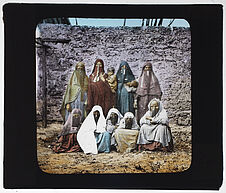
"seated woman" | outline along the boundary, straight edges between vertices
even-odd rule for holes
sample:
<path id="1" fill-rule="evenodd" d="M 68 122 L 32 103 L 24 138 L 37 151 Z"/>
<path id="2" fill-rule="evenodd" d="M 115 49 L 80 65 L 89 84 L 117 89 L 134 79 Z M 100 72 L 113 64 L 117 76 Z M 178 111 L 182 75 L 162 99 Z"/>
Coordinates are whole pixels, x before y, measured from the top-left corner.
<path id="1" fill-rule="evenodd" d="M 168 118 L 167 113 L 163 107 L 162 102 L 158 99 L 155 98 L 150 101 L 148 105 L 148 109 L 149 109 L 141 119 L 140 122 L 141 127 L 138 138 L 137 142 L 139 151 L 144 150 L 157 150 L 172 151 L 173 149 L 173 142 L 172 135 L 170 130 Z"/>
<path id="2" fill-rule="evenodd" d="M 101 106 L 97 105 L 95 105 L 82 124 L 77 135 L 77 139 L 79 143 L 80 146 L 84 152 L 84 153 L 89 154 L 96 154 L 98 153 L 96 140 L 95 136 L 95 132 L 97 133 L 101 133 L 106 131 L 106 122 Z"/>
<path id="3" fill-rule="evenodd" d="M 113 137 L 115 138 L 117 151 L 122 153 L 123 152 L 129 152 L 133 151 L 136 147 L 136 143 L 139 131 L 139 126 L 132 112 L 126 112 L 122 120 L 120 122 L 119 126 L 115 131 Z"/>
<path id="4" fill-rule="evenodd" d="M 106 131 L 101 133 L 97 133 L 95 132 L 96 139 L 97 143 L 98 152 L 102 152 L 109 153 L 111 149 L 111 143 L 115 144 L 114 140 L 113 142 L 111 141 L 115 139 L 113 138 L 112 140 L 112 134 L 114 131 L 119 125 L 119 123 L 123 116 L 121 114 L 116 108 L 111 108 L 108 113 L 106 120 Z"/>
<path id="5" fill-rule="evenodd" d="M 66 122 L 64 125 L 62 130 L 58 137 L 58 141 L 56 143 L 53 148 L 53 151 L 57 153 L 64 152 L 76 152 L 81 151 L 80 147 L 77 141 L 77 133 L 80 127 L 82 117 L 82 113 L 81 110 L 77 109 L 73 109 Z"/>

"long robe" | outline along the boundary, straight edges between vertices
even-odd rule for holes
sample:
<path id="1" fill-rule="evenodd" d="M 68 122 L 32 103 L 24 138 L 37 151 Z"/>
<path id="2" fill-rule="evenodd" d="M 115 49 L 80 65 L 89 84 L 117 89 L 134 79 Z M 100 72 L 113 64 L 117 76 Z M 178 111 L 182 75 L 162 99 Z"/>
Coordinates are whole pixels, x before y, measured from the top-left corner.
<path id="1" fill-rule="evenodd" d="M 65 122 L 66 122 L 70 113 L 66 108 L 66 104 L 70 104 L 71 108 L 71 110 L 75 108 L 80 109 L 82 113 L 82 120 L 85 118 L 86 114 L 86 113 L 84 106 L 85 102 L 86 104 L 87 98 L 88 82 L 88 78 L 85 73 L 85 68 L 83 71 L 83 85 L 81 85 L 76 74 L 77 70 L 74 70 L 68 83 L 67 86 L 62 103 L 60 111 L 62 117 L 64 121 Z M 76 65 L 77 68 L 77 65 L 82 64 L 84 65 L 85 64 L 81 62 Z"/>
<path id="2" fill-rule="evenodd" d="M 114 136 L 116 143 L 116 147 L 117 151 L 122 153 L 125 152 L 129 152 L 133 151 L 136 147 L 137 138 L 139 133 L 139 126 L 134 116 L 131 112 L 127 112 L 124 116 L 122 120 L 120 122 L 119 127 L 115 130 L 113 138 Z M 133 121 L 131 129 L 125 129 L 125 119 L 128 118 L 132 118 L 133 120 Z"/>
<path id="3" fill-rule="evenodd" d="M 126 112 L 132 112 L 133 114 L 135 113 L 134 108 L 134 93 L 130 92 L 126 89 L 125 83 L 131 82 L 131 81 L 135 80 L 135 78 L 127 62 L 123 61 L 122 61 L 120 65 L 119 69 L 116 75 L 117 77 L 118 84 L 117 87 L 117 108 L 123 116 Z M 126 68 L 125 72 L 123 72 L 121 68 L 122 68 L 125 64 Z"/>
<path id="4" fill-rule="evenodd" d="M 106 121 L 101 107 L 97 105 L 95 105 L 82 124 L 80 129 L 79 130 L 77 135 L 77 139 L 79 143 L 80 146 L 84 152 L 84 153 L 89 154 L 87 153 L 97 154 L 98 152 L 96 140 L 94 131 L 95 132 L 98 133 L 102 133 L 106 131 Z M 100 115 L 99 119 L 98 120 L 96 124 L 93 114 L 94 111 L 99 111 Z"/>
<path id="5" fill-rule="evenodd" d="M 147 111 L 148 109 L 148 103 L 154 98 L 162 99 L 161 98 L 162 93 L 159 82 L 152 69 L 152 64 L 149 62 L 148 62 L 144 64 L 141 75 L 139 78 L 139 82 L 138 87 L 136 92 L 137 106 L 137 121 L 139 121 Z M 151 66 L 151 70 L 149 71 L 144 71 L 144 69 L 147 65 Z"/>
<path id="6" fill-rule="evenodd" d="M 151 121 L 145 118 L 152 116 L 151 115 L 151 114 L 150 110 L 147 111 L 140 121 L 141 128 L 140 129 L 137 144 L 141 145 L 144 149 L 155 150 L 162 150 L 163 148 L 171 151 L 173 148 L 173 141 L 171 131 L 169 127 L 169 123 L 167 114 L 160 100 L 156 99 L 152 99 L 148 105 L 148 109 L 150 109 L 150 105 L 152 102 L 154 100 L 158 101 L 159 105 L 159 110 L 157 114 L 153 117 L 152 117 L 152 121 Z"/>
<path id="7" fill-rule="evenodd" d="M 119 123 L 122 118 L 122 116 L 120 112 L 115 108 L 111 108 L 108 113 L 106 120 L 106 131 L 101 133 L 95 133 L 96 140 L 97 142 L 97 146 L 98 152 L 102 152 L 109 153 L 111 149 L 111 145 L 116 144 L 113 142 L 114 138 L 113 139 L 112 134 L 114 131 L 119 125 Z M 114 113 L 118 115 L 118 119 L 115 125 L 112 124 L 110 119 L 111 113 Z"/>
<path id="8" fill-rule="evenodd" d="M 80 127 L 82 116 L 81 110 L 77 109 L 73 109 L 66 122 L 63 126 L 61 133 L 59 134 L 57 143 L 54 145 L 53 150 L 54 151 L 57 153 L 64 152 L 76 152 L 81 151 L 81 149 L 78 143 L 77 138 L 77 133 Z M 75 114 L 75 113 L 79 114 L 79 117 L 77 119 L 73 120 L 73 114 Z M 78 126 L 73 125 L 74 123 Z"/>
<path id="9" fill-rule="evenodd" d="M 101 106 L 103 110 L 104 116 L 106 116 L 109 109 L 113 107 L 114 105 L 114 101 L 116 100 L 113 100 L 114 95 L 111 90 L 111 88 L 106 80 L 107 76 L 108 75 L 104 73 L 104 65 L 103 61 L 99 59 L 96 61 L 94 66 L 93 71 L 89 78 L 88 90 L 88 94 L 87 111 L 89 112 L 92 108 L 93 106 L 97 105 Z M 97 64 L 97 61 L 99 61 L 102 63 L 102 68 L 98 69 L 97 68 L 96 64 Z M 104 81 L 99 77 L 103 76 L 105 80 L 106 81 Z"/>
<path id="10" fill-rule="evenodd" d="M 102 133 L 95 133 L 96 140 L 97 146 L 97 148 L 98 152 L 102 152 L 109 153 L 111 149 L 111 134 L 108 132 L 106 131 Z"/>
<path id="11" fill-rule="evenodd" d="M 82 112 L 82 119 L 83 121 L 86 115 L 85 106 L 85 104 L 87 100 L 87 92 L 83 93 L 83 100 L 81 100 L 81 95 L 82 97 L 81 91 L 82 90 L 78 91 L 78 94 L 76 99 L 70 103 L 72 109 L 76 108 L 81 110 Z M 65 109 L 65 120 L 67 120 L 69 115 L 72 113 L 66 110 L 68 109 Z"/>

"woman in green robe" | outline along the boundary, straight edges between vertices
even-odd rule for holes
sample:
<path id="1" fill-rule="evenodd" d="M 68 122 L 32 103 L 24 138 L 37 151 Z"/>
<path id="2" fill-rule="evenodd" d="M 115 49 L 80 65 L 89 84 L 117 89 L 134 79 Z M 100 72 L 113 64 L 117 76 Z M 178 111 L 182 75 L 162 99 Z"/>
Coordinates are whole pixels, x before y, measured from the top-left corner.
<path id="1" fill-rule="evenodd" d="M 85 71 L 85 65 L 83 62 L 79 62 L 76 66 L 74 71 L 68 83 L 63 100 L 60 112 L 65 123 L 71 111 L 75 108 L 80 109 L 82 113 L 82 122 L 86 116 L 85 105 L 87 102 L 88 79 L 88 78 Z"/>

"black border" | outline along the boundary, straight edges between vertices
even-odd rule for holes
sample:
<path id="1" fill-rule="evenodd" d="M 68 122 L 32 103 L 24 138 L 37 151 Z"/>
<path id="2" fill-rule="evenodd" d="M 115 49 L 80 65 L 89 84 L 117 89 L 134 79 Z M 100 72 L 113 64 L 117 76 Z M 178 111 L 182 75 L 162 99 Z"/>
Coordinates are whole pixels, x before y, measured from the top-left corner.
<path id="1" fill-rule="evenodd" d="M 5 80 L 4 84 L 5 88 L 4 119 L 4 188 L 102 188 L 129 189 L 133 188 L 140 189 L 199 189 L 218 190 L 222 183 L 223 171 L 223 164 L 222 141 L 223 111 L 222 70 L 223 54 L 222 56 L 223 12 L 222 5 L 120 5 L 54 4 L 11 4 L 4 5 L 3 12 L 5 42 Z M 187 171 L 180 173 L 158 174 L 86 174 L 62 175 L 46 174 L 39 169 L 36 158 L 36 123 L 35 78 L 36 74 L 35 61 L 35 31 L 37 23 L 44 18 L 50 17 L 84 17 L 95 18 L 99 17 L 112 18 L 178 18 L 186 19 L 189 23 L 191 28 L 192 44 L 192 151 L 192 165 Z"/>

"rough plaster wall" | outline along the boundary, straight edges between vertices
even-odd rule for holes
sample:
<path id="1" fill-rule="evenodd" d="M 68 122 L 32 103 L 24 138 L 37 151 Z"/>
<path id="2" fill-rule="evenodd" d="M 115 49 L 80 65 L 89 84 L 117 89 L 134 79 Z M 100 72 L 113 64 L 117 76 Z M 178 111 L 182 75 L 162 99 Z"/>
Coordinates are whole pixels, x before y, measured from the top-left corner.
<path id="1" fill-rule="evenodd" d="M 47 88 L 48 120 L 62 120 L 59 111 L 64 92 L 68 81 L 76 63 L 80 61 L 84 61 L 86 65 L 86 71 L 88 76 L 93 68 L 94 61 L 98 58 L 103 59 L 106 71 L 108 66 L 113 66 L 117 71 L 121 60 L 126 60 L 129 64 L 135 76 L 139 77 L 143 64 L 147 61 L 152 62 L 154 71 L 160 83 L 161 88 L 163 92 L 162 100 L 171 122 L 181 125 L 191 125 L 191 37 L 190 28 L 183 28 L 149 27 L 145 29 L 138 27 L 131 28 L 127 27 L 114 27 L 108 28 L 98 27 L 78 27 L 65 25 L 43 24 L 39 26 L 41 38 L 58 39 L 70 39 L 70 43 L 65 43 L 45 42 L 53 48 L 48 49 L 46 54 L 47 72 Z M 39 103 L 41 104 L 41 88 L 39 81 L 37 90 Z M 42 57 L 44 51 L 37 47 L 38 51 L 37 57 Z M 39 76 L 38 80 L 42 80 L 41 64 L 39 62 Z"/>

